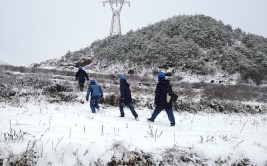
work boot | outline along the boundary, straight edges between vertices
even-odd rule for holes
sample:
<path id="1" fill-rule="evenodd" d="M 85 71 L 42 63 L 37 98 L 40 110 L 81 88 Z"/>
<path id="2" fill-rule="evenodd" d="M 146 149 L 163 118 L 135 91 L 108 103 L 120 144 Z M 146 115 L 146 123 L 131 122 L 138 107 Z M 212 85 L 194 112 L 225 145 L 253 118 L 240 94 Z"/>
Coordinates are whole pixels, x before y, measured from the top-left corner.
<path id="1" fill-rule="evenodd" d="M 152 122 L 153 122 L 155 121 L 150 118 L 147 118 L 147 121 Z"/>

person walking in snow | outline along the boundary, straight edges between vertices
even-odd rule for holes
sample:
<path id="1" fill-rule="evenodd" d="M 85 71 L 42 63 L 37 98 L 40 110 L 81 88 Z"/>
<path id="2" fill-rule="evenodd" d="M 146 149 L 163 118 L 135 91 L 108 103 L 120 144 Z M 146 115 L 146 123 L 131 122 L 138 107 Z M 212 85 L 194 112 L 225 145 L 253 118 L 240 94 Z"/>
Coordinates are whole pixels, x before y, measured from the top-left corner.
<path id="1" fill-rule="evenodd" d="M 85 80 L 89 81 L 89 78 L 87 73 L 85 72 L 87 71 L 84 71 L 82 66 L 80 66 L 78 71 L 76 73 L 76 82 L 78 80 L 80 91 L 83 91 L 84 90 L 84 86 Z"/>
<path id="2" fill-rule="evenodd" d="M 130 110 L 131 111 L 133 116 L 134 116 L 136 120 L 140 120 L 138 119 L 138 115 L 135 110 L 133 106 L 133 102 L 132 100 L 130 88 L 129 89 L 130 85 L 127 83 L 126 78 L 126 77 L 122 75 L 119 79 L 120 79 L 120 99 L 119 103 L 120 115 L 121 113 L 120 117 L 124 117 L 125 115 L 124 110 L 124 106 L 126 106 L 127 105 Z"/>
<path id="3" fill-rule="evenodd" d="M 155 122 L 154 121 L 159 113 L 164 109 L 165 109 L 168 116 L 169 121 L 171 126 L 175 126 L 175 120 L 172 108 L 172 102 L 167 103 L 166 98 L 167 93 L 173 92 L 172 91 L 172 87 L 170 84 L 170 80 L 166 80 L 165 78 L 165 74 L 161 72 L 158 75 L 158 81 L 155 92 L 155 97 L 154 102 L 155 108 L 152 114 L 151 118 L 146 119 L 151 122 Z"/>
<path id="4" fill-rule="evenodd" d="M 90 79 L 90 85 L 88 87 L 86 97 L 86 101 L 90 100 L 89 99 L 89 95 L 91 94 L 90 102 L 90 106 L 92 113 L 96 113 L 95 109 L 99 109 L 99 102 L 102 97 L 103 99 L 103 92 L 101 86 L 96 84 L 96 82 L 93 78 L 91 81 Z"/>

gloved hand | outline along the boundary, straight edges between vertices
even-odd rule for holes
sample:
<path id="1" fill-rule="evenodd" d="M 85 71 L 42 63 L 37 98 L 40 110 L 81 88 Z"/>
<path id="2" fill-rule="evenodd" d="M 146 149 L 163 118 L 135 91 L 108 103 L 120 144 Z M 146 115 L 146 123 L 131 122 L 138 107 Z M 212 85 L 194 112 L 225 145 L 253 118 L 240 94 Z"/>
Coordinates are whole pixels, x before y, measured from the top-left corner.
<path id="1" fill-rule="evenodd" d="M 88 98 L 86 98 L 86 101 L 88 101 Z"/>

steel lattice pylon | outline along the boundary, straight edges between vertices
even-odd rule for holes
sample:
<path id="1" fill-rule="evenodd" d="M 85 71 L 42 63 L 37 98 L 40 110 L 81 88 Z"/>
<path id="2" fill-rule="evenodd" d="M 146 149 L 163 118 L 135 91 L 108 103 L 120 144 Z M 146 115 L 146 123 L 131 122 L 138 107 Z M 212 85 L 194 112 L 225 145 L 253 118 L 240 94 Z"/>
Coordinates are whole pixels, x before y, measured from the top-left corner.
<path id="1" fill-rule="evenodd" d="M 111 7 L 113 15 L 112 14 L 112 18 L 110 30 L 110 36 L 119 35 L 121 35 L 121 28 L 120 19 L 120 15 L 123 5 L 127 3 L 130 7 L 130 2 L 125 0 L 105 0 L 107 1 L 103 1 L 103 3 L 104 7 L 106 3 L 109 3 Z"/>

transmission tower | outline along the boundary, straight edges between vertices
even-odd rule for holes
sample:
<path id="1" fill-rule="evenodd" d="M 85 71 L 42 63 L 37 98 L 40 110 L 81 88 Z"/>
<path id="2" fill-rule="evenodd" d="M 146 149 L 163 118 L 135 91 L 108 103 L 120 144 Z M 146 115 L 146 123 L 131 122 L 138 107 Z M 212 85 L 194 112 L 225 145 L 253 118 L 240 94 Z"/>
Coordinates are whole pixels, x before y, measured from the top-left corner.
<path id="1" fill-rule="evenodd" d="M 104 7 L 107 2 L 110 6 L 113 14 L 112 17 L 111 25 L 110 30 L 110 36 L 119 35 L 121 35 L 121 31 L 120 16 L 121 11 L 124 4 L 129 4 L 130 7 L 130 2 L 126 0 L 105 0 L 107 1 L 103 1 L 103 3 Z"/>

